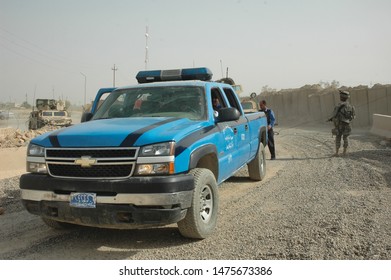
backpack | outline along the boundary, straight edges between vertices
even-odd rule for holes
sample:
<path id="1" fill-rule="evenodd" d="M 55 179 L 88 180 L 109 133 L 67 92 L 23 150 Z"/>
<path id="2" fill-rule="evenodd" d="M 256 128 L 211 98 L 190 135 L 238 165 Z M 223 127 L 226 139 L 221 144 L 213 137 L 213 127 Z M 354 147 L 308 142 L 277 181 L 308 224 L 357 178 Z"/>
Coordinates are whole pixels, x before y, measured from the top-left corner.
<path id="1" fill-rule="evenodd" d="M 346 104 L 342 110 L 341 108 L 341 113 L 343 117 L 342 121 L 348 121 L 348 122 L 352 121 L 355 117 L 355 107 L 350 104 Z"/>

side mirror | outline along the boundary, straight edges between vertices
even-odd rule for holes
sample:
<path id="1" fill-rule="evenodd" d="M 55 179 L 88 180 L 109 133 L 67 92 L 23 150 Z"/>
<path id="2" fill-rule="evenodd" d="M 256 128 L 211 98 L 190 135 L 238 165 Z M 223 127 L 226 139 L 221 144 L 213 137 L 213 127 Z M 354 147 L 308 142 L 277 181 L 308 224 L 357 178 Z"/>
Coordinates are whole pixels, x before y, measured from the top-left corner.
<path id="1" fill-rule="evenodd" d="M 235 108 L 231 107 L 227 108 L 222 108 L 218 111 L 219 115 L 218 118 L 218 122 L 219 122 L 235 121 L 239 119 L 241 115 L 239 111 Z"/>
<path id="2" fill-rule="evenodd" d="M 90 119 L 94 116 L 93 115 L 91 112 L 83 112 L 81 119 L 81 122 L 86 122 L 90 120 L 92 120 Z"/>

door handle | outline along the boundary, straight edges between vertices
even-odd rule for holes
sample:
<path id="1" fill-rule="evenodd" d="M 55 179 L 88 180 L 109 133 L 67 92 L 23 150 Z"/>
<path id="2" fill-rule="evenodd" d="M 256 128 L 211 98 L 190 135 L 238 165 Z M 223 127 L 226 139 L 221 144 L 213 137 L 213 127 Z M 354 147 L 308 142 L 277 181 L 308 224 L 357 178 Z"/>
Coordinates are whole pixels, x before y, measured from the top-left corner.
<path id="1" fill-rule="evenodd" d="M 237 134 L 237 128 L 236 127 L 234 128 L 233 129 L 234 134 Z"/>
<path id="2" fill-rule="evenodd" d="M 248 125 L 245 125 L 245 130 L 248 130 L 249 129 Z"/>

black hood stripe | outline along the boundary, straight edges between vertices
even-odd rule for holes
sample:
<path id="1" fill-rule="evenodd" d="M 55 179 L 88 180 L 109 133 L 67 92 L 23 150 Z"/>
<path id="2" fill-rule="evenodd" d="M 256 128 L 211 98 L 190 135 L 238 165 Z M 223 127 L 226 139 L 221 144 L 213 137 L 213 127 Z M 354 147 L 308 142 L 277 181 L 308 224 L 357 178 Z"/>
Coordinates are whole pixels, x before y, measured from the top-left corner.
<path id="1" fill-rule="evenodd" d="M 140 129 L 136 131 L 133 132 L 126 137 L 120 145 L 122 147 L 129 147 L 133 146 L 138 139 L 140 137 L 145 133 L 162 125 L 179 120 L 181 118 L 171 118 L 163 121 L 159 122 L 156 123 Z"/>
<path id="2" fill-rule="evenodd" d="M 49 135 L 49 139 L 53 147 L 61 147 L 61 146 L 58 139 L 58 134 L 64 130 L 66 128 L 62 128 L 62 129 L 57 130 L 52 133 Z"/>
<path id="3" fill-rule="evenodd" d="M 207 136 L 215 133 L 219 131 L 219 129 L 217 125 L 213 125 L 206 127 L 198 130 L 192 133 L 178 142 L 176 145 L 175 154 L 175 156 L 178 156 L 192 144 L 197 141 Z"/>

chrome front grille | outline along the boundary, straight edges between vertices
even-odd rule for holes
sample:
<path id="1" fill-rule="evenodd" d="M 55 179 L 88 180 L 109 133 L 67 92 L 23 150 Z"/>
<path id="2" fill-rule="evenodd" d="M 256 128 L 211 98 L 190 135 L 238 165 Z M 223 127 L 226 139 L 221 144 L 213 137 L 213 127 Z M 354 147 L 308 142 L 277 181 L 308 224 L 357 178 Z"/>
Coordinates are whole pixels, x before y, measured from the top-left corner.
<path id="1" fill-rule="evenodd" d="M 52 177 L 67 178 L 96 179 L 102 179 L 106 178 L 116 179 L 127 178 L 132 176 L 138 151 L 138 148 L 62 148 L 47 148 L 45 158 L 49 173 Z"/>
<path id="2" fill-rule="evenodd" d="M 79 158 L 83 156 L 90 156 L 94 158 L 122 158 L 135 159 L 136 157 L 137 148 L 126 148 L 118 149 L 110 148 L 80 149 L 81 148 L 75 149 L 64 149 L 58 148 L 54 149 L 49 147 L 46 151 L 46 158 Z"/>

